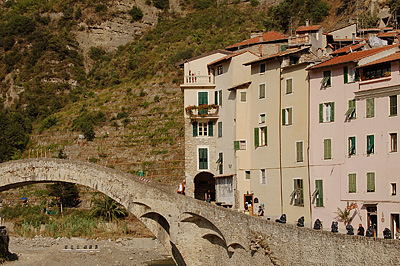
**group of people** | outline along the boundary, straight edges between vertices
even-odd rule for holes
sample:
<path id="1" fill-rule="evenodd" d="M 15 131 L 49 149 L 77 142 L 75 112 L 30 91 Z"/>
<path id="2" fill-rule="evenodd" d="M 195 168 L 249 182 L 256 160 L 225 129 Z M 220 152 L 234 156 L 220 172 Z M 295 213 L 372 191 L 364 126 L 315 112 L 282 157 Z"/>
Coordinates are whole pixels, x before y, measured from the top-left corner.
<path id="1" fill-rule="evenodd" d="M 260 204 L 257 214 L 258 217 L 263 217 L 264 215 L 264 210 Z M 249 205 L 246 201 L 244 208 L 244 213 L 250 215 L 250 212 Z"/>

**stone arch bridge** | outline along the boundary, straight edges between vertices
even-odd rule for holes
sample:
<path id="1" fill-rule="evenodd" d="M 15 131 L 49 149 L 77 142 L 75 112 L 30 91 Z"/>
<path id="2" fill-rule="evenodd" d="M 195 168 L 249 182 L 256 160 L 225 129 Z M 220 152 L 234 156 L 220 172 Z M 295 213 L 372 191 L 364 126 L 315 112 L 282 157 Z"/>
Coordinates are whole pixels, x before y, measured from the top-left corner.
<path id="1" fill-rule="evenodd" d="M 91 187 L 111 197 L 124 206 L 145 224 L 168 250 L 178 265 L 293 265 L 400 265 L 399 241 L 393 240 L 373 239 L 335 234 L 324 231 L 317 231 L 307 228 L 297 228 L 291 225 L 284 225 L 264 220 L 163 190 L 155 184 L 148 184 L 129 174 L 101 166 L 80 161 L 55 159 L 27 159 L 0 164 L 0 191 L 34 183 L 60 181 L 74 183 Z"/>

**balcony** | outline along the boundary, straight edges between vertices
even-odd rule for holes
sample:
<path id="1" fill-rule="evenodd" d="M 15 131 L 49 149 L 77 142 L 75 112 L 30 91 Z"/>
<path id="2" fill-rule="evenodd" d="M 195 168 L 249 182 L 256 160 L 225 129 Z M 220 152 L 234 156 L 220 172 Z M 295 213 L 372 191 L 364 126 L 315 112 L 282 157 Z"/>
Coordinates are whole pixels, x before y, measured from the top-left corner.
<path id="1" fill-rule="evenodd" d="M 214 81 L 212 76 L 210 75 L 200 76 L 202 75 L 185 75 L 184 78 L 184 85 L 196 85 L 194 86 L 201 85 L 214 85 Z"/>
<path id="2" fill-rule="evenodd" d="M 310 35 L 301 35 L 303 36 L 290 37 L 288 40 L 288 45 L 290 46 L 294 46 L 302 44 L 310 44 Z"/>
<path id="3" fill-rule="evenodd" d="M 192 119 L 211 118 L 218 118 L 218 116 L 219 106 L 214 104 L 203 104 L 205 105 L 193 106 L 189 106 L 185 108 L 186 114 Z"/>

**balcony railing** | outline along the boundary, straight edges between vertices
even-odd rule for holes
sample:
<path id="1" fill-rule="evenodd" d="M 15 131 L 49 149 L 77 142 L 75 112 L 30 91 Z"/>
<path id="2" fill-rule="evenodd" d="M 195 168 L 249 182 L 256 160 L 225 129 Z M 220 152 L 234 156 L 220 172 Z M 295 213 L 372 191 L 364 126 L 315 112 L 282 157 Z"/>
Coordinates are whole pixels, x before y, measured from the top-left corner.
<path id="1" fill-rule="evenodd" d="M 310 42 L 310 36 L 308 35 L 301 35 L 303 36 L 291 37 L 289 38 L 288 42 L 289 46 L 303 44 L 309 44 Z"/>
<path id="2" fill-rule="evenodd" d="M 213 84 L 213 80 L 211 75 L 207 75 L 203 76 L 199 75 L 186 75 L 188 76 L 184 76 L 184 84 L 202 85 L 209 85 Z"/>
<path id="3" fill-rule="evenodd" d="M 218 117 L 219 106 L 214 104 L 209 104 L 211 105 L 205 104 L 204 105 L 194 106 L 189 106 L 185 108 L 187 115 L 191 117 L 191 118 L 202 117 Z"/>

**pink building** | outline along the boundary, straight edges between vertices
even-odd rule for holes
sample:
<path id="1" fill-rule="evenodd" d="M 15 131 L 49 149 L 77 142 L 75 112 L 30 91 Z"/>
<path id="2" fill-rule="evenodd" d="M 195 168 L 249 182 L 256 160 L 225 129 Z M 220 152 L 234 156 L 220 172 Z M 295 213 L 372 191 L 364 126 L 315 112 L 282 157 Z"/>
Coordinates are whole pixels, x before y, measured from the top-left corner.
<path id="1" fill-rule="evenodd" d="M 389 228 L 394 236 L 399 228 L 400 198 L 397 192 L 397 185 L 400 181 L 400 157 L 397 140 L 400 132 L 400 114 L 397 107 L 398 97 L 400 90 L 400 55 L 397 44 L 368 50 L 350 53 L 330 59 L 310 68 L 310 160 L 310 175 L 312 220 L 320 219 L 325 229 L 330 228 L 332 221 L 339 221 L 339 229 L 345 232 L 345 226 L 337 214 L 338 208 L 350 210 L 351 223 L 356 234 L 359 223 L 366 229 L 372 224 L 376 229 L 376 234 L 381 237 L 384 229 Z"/>

